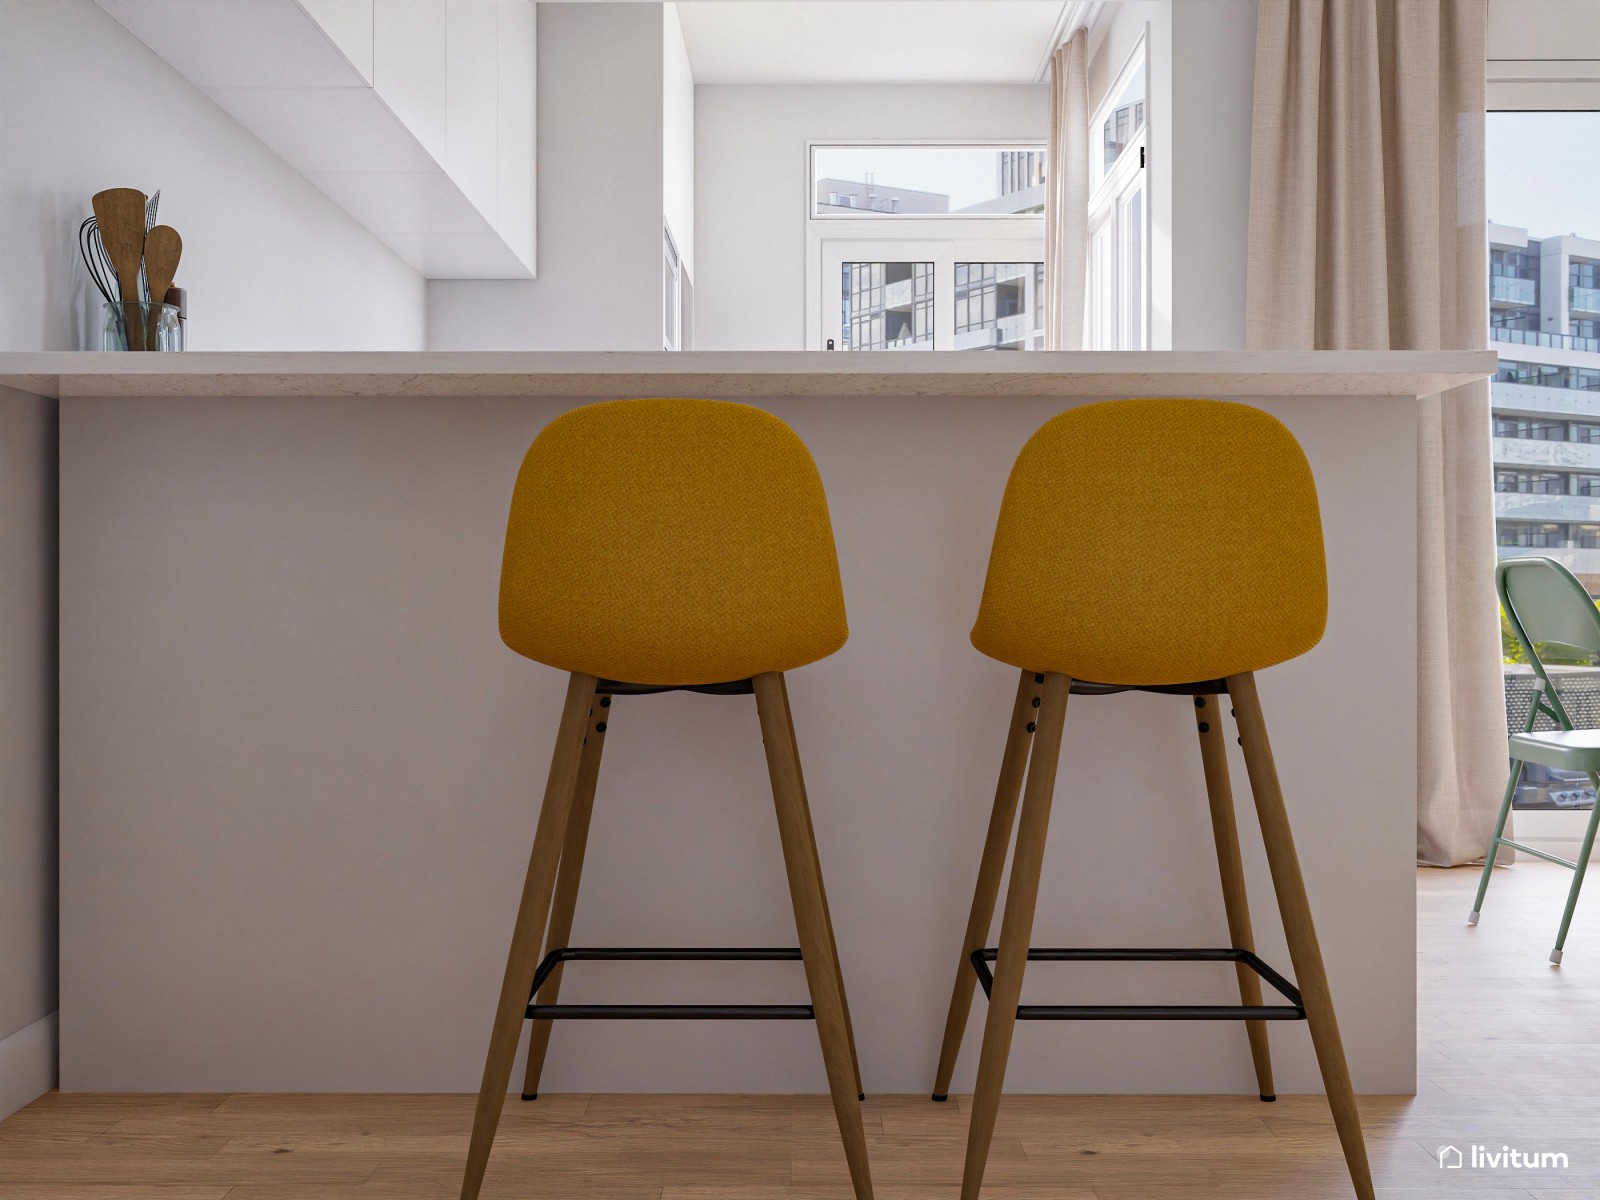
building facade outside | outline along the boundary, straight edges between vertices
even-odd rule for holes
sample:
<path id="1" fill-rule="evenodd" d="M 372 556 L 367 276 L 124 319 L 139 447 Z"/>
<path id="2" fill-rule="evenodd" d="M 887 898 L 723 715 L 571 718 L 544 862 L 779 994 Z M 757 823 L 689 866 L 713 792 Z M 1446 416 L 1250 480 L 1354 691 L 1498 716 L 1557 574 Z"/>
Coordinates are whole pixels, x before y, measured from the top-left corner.
<path id="1" fill-rule="evenodd" d="M 1534 238 L 1524 229 L 1490 223 L 1490 334 L 1500 367 L 1491 385 L 1493 482 L 1499 558 L 1546 555 L 1566 565 L 1594 597 L 1600 594 L 1600 242 L 1573 234 Z M 1581 775 L 1528 766 L 1518 790 L 1516 807 L 1554 809 L 1592 807 L 1594 788 Z M 1562 700 L 1576 723 L 1600 728 L 1600 678 L 1592 671 L 1575 670 L 1562 682 Z M 1532 676 L 1526 667 L 1508 663 L 1506 670 L 1508 725 L 1520 731 L 1533 698 Z"/>
<path id="2" fill-rule="evenodd" d="M 833 178 L 817 178 L 816 183 L 816 210 L 819 214 L 856 215 L 884 214 L 893 215 L 944 215 L 950 212 L 950 198 L 947 194 L 882 184 L 876 180 L 875 173 L 867 172 L 864 179 L 856 181 Z"/>
<path id="3" fill-rule="evenodd" d="M 1563 562 L 1594 595 L 1600 595 L 1600 273 L 1600 242 L 1572 235 L 1531 239 L 1523 229 L 1490 225 L 1490 297 L 1492 342 L 1499 355 L 1499 370 L 1491 386 L 1496 525 L 1500 556 L 1545 555 Z"/>

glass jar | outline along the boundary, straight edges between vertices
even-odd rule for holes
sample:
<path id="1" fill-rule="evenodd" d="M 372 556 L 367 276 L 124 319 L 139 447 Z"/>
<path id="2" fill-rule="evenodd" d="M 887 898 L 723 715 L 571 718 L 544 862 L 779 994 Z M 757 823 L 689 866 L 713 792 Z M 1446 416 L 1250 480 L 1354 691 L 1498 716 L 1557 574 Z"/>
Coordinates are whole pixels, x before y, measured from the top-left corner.
<path id="1" fill-rule="evenodd" d="M 108 302 L 104 306 L 103 348 L 108 351 L 142 350 L 181 351 L 185 348 L 183 326 L 179 319 L 179 309 L 176 305 L 139 302 Z"/>

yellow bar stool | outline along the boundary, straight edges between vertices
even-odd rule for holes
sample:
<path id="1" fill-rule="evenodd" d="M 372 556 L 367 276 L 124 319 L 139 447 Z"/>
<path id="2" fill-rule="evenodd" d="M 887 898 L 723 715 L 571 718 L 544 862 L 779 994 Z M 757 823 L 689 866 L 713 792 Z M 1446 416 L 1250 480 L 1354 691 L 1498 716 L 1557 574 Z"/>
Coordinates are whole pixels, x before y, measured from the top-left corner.
<path id="1" fill-rule="evenodd" d="M 1072 409 L 1041 426 L 1021 451 L 1007 485 L 972 643 L 984 654 L 1022 669 L 932 1096 L 946 1100 L 977 982 L 989 997 L 969 1133 L 961 1198 L 978 1200 L 996 1119 L 1016 1020 L 1245 1020 L 1262 1100 L 1274 1099 L 1265 1021 L 1306 1019 L 1357 1196 L 1372 1200 L 1373 1191 L 1356 1104 L 1253 673 L 1303 654 L 1321 640 L 1328 610 L 1324 550 L 1314 482 L 1303 452 L 1283 424 L 1258 409 L 1225 401 L 1119 400 Z M 1068 696 L 1140 690 L 1193 697 L 1231 944 L 1225 949 L 1040 949 L 1030 943 Z M 1020 998 L 1028 961 L 1232 961 L 1238 976 L 1241 1005 L 1021 1005 Z M 1224 700 L 1231 700 L 1298 988 L 1255 956 L 1223 737 Z M 986 947 L 1014 822 L 1016 843 L 997 950 Z M 1262 1004 L 1262 980 L 1282 995 L 1283 1004 Z"/>
<path id="2" fill-rule="evenodd" d="M 782 421 L 754 407 L 708 400 L 623 400 L 580 408 L 556 419 L 533 442 L 518 474 L 511 506 L 501 580 L 500 629 L 507 646 L 531 659 L 571 673 L 488 1051 L 461 1193 L 464 1200 L 478 1196 L 507 1090 L 523 1021 L 533 1022 L 523 1099 L 535 1099 L 553 1020 L 567 1018 L 814 1019 L 855 1194 L 859 1200 L 872 1197 L 854 1043 L 783 674 L 834 653 L 848 636 L 831 523 L 819 474 L 804 444 Z M 615 698 L 680 690 L 755 696 L 800 944 L 798 948 L 583 949 L 567 947 L 604 741 Z M 803 961 L 811 1002 L 803 1005 L 565 1005 L 557 1003 L 563 963 L 598 959 Z M 607 503 L 593 501 L 602 482 Z"/>

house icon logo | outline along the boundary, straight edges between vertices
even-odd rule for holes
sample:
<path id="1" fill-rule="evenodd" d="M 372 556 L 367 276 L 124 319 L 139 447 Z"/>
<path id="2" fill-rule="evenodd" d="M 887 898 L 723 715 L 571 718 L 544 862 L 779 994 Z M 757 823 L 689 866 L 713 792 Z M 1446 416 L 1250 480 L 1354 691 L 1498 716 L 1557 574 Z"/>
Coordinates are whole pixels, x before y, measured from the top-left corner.
<path id="1" fill-rule="evenodd" d="M 1437 1152 L 1440 1167 L 1447 1169 L 1460 1169 L 1463 1165 L 1463 1154 L 1459 1149 L 1453 1146 L 1447 1145 L 1439 1148 Z"/>

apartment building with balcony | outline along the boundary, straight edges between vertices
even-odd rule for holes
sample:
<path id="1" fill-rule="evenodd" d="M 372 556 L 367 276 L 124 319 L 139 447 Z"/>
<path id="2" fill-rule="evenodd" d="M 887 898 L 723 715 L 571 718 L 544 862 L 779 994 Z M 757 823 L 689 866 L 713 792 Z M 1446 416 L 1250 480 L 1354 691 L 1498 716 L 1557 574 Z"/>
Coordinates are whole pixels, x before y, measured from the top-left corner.
<path id="1" fill-rule="evenodd" d="M 1043 310 L 1042 305 L 1044 264 L 1035 262 L 997 263 L 986 262 L 956 263 L 954 281 L 956 350 L 1019 350 L 1044 348 Z"/>
<path id="2" fill-rule="evenodd" d="M 1490 224 L 1491 333 L 1501 366 L 1492 386 L 1494 485 L 1500 556 L 1546 555 L 1564 562 L 1594 594 L 1600 595 L 1600 240 L 1568 235 L 1531 239 L 1526 229 Z"/>

